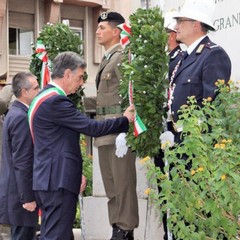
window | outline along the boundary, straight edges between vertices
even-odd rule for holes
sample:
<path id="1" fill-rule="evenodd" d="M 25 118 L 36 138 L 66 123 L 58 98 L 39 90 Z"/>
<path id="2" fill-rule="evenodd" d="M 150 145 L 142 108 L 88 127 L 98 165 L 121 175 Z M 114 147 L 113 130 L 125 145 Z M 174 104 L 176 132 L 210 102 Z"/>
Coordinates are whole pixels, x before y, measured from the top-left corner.
<path id="1" fill-rule="evenodd" d="M 83 41 L 83 33 L 82 28 L 77 28 L 71 27 L 69 28 L 73 31 L 72 32 L 79 36 L 80 40 Z M 83 44 L 81 44 L 80 49 L 82 52 L 83 48 Z"/>
<path id="2" fill-rule="evenodd" d="M 33 37 L 34 35 L 33 30 L 29 30 L 14 28 L 9 28 L 9 54 L 12 55 L 31 55 L 32 53 L 32 49 L 31 44 L 33 41 Z"/>

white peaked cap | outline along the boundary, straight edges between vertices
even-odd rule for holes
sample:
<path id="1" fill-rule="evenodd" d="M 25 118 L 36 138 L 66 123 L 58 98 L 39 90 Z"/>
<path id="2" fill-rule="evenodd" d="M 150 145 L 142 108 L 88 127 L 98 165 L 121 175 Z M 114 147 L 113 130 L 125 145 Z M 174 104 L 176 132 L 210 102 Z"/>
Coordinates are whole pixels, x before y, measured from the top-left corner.
<path id="1" fill-rule="evenodd" d="M 165 13 L 164 20 L 164 27 L 173 31 L 177 31 L 174 28 L 176 24 L 176 19 L 174 17 L 176 16 L 177 12 L 178 11 L 173 10 L 171 11 L 169 11 Z"/>
<path id="2" fill-rule="evenodd" d="M 182 7 L 178 13 L 175 17 L 176 18 L 184 17 L 199 21 L 206 24 L 207 25 L 213 30 L 217 30 L 216 29 L 213 24 L 215 9 L 215 4 L 213 0 L 185 0 L 185 1 Z"/>

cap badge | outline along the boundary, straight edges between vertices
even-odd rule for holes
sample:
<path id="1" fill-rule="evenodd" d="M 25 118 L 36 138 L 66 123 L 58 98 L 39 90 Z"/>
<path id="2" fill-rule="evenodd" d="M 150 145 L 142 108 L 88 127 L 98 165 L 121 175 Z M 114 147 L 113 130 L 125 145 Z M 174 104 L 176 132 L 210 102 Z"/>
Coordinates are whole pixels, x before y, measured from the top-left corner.
<path id="1" fill-rule="evenodd" d="M 102 12 L 100 16 L 102 20 L 106 20 L 108 16 L 108 13 L 107 12 L 103 12 L 103 14 Z"/>

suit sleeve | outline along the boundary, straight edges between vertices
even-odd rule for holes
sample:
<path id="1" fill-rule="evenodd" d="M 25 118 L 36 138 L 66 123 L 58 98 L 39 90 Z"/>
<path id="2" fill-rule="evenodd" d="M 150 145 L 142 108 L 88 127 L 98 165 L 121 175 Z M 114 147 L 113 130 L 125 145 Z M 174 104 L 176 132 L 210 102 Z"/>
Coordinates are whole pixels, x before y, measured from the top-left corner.
<path id="1" fill-rule="evenodd" d="M 22 203 L 31 202 L 35 200 L 34 194 L 32 190 L 32 182 L 33 160 L 33 145 L 31 136 L 28 123 L 27 116 L 22 115 L 14 122 L 12 127 L 10 130 L 10 134 L 12 141 L 12 155 L 13 165 L 15 173 L 18 190 L 20 196 L 20 200 Z"/>
<path id="2" fill-rule="evenodd" d="M 129 125 L 128 119 L 125 117 L 121 117 L 113 119 L 110 119 L 102 121 L 97 121 L 88 117 L 84 114 L 83 114 L 75 108 L 71 100 L 66 97 L 62 96 L 58 96 L 53 103 L 54 108 L 53 113 L 53 121 L 58 125 L 69 128 L 80 133 L 93 137 L 98 137 L 110 134 L 119 133 L 128 131 Z"/>

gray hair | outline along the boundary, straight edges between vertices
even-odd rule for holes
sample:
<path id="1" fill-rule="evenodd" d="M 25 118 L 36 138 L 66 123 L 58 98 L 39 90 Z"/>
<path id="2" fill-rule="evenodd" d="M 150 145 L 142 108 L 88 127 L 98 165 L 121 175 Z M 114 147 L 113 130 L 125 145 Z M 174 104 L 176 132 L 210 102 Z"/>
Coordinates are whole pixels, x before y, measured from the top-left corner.
<path id="1" fill-rule="evenodd" d="M 17 98 L 21 97 L 22 94 L 21 91 L 23 89 L 29 90 L 31 88 L 31 84 L 29 80 L 30 77 L 34 77 L 37 78 L 32 73 L 28 72 L 18 72 L 13 78 L 12 83 L 12 87 L 13 93 Z"/>
<path id="2" fill-rule="evenodd" d="M 86 63 L 84 59 L 81 56 L 74 52 L 61 52 L 63 53 L 58 54 L 53 61 L 53 68 L 52 73 L 51 75 L 52 79 L 58 78 L 62 78 L 66 69 L 71 69 L 69 70 L 74 71 L 78 69 L 78 68 L 85 69 L 86 67 Z"/>

